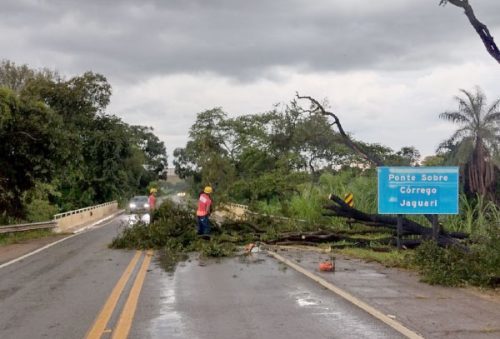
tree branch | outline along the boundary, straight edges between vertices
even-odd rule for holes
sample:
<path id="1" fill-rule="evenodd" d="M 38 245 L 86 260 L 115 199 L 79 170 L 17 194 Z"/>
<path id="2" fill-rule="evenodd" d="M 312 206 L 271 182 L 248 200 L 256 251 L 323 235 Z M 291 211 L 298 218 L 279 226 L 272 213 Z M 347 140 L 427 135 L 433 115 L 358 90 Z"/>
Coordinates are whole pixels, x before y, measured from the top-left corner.
<path id="1" fill-rule="evenodd" d="M 7 135 L 11 135 L 18 134 L 23 135 L 34 141 L 36 141 L 40 140 L 34 137 L 30 134 L 24 131 L 15 131 L 13 132 L 7 133 Z"/>
<path id="2" fill-rule="evenodd" d="M 397 218 L 389 215 L 368 214 L 349 206 L 339 197 L 333 194 L 328 198 L 336 204 L 325 206 L 328 211 L 324 215 L 355 219 L 357 221 L 364 224 L 370 224 L 373 226 L 395 229 L 397 224 Z M 416 222 L 406 218 L 403 218 L 403 231 L 407 234 L 416 234 L 420 235 L 425 239 L 432 239 L 432 229 L 424 226 Z M 457 245 L 462 248 L 466 249 L 454 236 L 461 239 L 466 238 L 466 234 L 440 232 L 438 239 L 438 244 L 446 246 L 453 245 Z"/>
<path id="3" fill-rule="evenodd" d="M 355 144 L 351 139 L 345 132 L 337 116 L 333 113 L 325 110 L 323 106 L 315 99 L 309 96 L 300 96 L 298 92 L 296 95 L 297 99 L 306 99 L 310 101 L 315 107 L 310 111 L 312 112 L 316 111 L 325 116 L 333 117 L 334 121 L 330 126 L 336 125 L 347 146 L 367 160 L 377 166 L 383 166 L 383 163 L 379 160 L 367 153 Z"/>
<path id="4" fill-rule="evenodd" d="M 479 21 L 476 17 L 472 7 L 467 0 L 441 0 L 440 5 L 445 5 L 450 2 L 453 5 L 464 9 L 465 14 L 471 24 L 478 34 L 484 45 L 488 53 L 500 64 L 500 51 L 496 44 L 495 45 L 494 39 L 491 35 L 486 25 Z"/>

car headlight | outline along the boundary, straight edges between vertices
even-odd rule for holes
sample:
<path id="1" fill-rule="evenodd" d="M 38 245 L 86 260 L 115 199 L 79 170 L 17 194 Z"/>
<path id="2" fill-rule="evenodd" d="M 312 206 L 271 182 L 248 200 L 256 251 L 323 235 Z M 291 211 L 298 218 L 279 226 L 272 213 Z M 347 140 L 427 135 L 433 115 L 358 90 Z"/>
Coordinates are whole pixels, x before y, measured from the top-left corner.
<path id="1" fill-rule="evenodd" d="M 136 204 L 134 203 L 130 203 L 129 206 L 129 208 L 133 208 L 132 209 L 136 208 Z"/>
<path id="2" fill-rule="evenodd" d="M 150 205 L 147 203 L 145 203 L 144 206 L 144 208 L 148 209 L 149 207 L 150 209 Z"/>

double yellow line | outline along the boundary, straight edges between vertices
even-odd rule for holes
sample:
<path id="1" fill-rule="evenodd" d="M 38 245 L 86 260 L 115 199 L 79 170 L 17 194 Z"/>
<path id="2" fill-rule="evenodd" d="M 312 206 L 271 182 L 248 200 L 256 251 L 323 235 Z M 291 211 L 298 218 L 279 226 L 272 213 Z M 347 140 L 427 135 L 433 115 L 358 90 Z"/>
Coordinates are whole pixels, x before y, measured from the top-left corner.
<path id="1" fill-rule="evenodd" d="M 110 331 L 106 327 L 114 311 L 122 293 L 134 270 L 143 252 L 137 251 L 121 277 L 115 286 L 95 321 L 92 327 L 88 332 L 85 339 L 100 339 L 103 334 Z M 146 273 L 152 258 L 153 253 L 151 250 L 146 252 L 145 257 L 137 274 L 134 282 L 114 330 L 112 332 L 112 339 L 122 339 L 127 338 L 130 330 L 141 290 L 145 279 Z"/>

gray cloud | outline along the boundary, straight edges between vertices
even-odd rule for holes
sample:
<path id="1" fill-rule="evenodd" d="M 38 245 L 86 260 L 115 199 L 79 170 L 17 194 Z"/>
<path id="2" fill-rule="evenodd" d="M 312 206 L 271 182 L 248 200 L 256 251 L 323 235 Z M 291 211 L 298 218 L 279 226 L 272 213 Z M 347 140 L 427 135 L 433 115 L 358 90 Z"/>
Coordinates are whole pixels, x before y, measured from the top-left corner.
<path id="1" fill-rule="evenodd" d="M 481 85 L 492 98 L 498 97 L 497 85 L 500 69 L 487 53 L 461 10 L 452 6 L 438 7 L 439 0 L 252 0 L 3 0 L 0 12 L 0 57 L 37 67 L 51 67 L 69 76 L 91 70 L 106 75 L 115 89 L 109 112 L 118 114 L 129 123 L 153 126 L 170 151 L 185 144 L 188 132 L 197 112 L 221 105 L 230 115 L 252 113 L 272 108 L 273 103 L 290 101 L 296 91 L 319 98 L 331 98 L 334 110 L 338 109 L 347 130 L 363 141 L 384 143 L 394 148 L 413 144 L 425 154 L 431 154 L 437 144 L 454 129 L 438 121 L 437 114 L 453 106 L 452 97 L 458 89 Z M 471 0 L 477 15 L 500 42 L 500 0 Z M 404 128 L 411 120 L 411 133 Z"/>
<path id="2" fill-rule="evenodd" d="M 476 39 L 474 48 L 483 48 L 461 10 L 452 6 L 438 7 L 438 0 L 382 0 L 370 2 L 359 0 L 327 1 L 292 1 L 286 0 L 266 1 L 202 0 L 152 1 L 68 1 L 56 0 L 34 1 L 25 0 L 3 2 L 1 27 L 17 28 L 16 37 L 39 53 L 55 54 L 65 59 L 63 72 L 77 73 L 91 69 L 124 81 L 145 78 L 153 74 L 164 74 L 210 72 L 243 80 L 254 79 L 264 74 L 274 67 L 285 66 L 311 71 L 345 71 L 364 69 L 379 70 L 422 69 L 438 63 L 461 62 L 460 41 Z M 492 14 L 500 12 L 500 1 L 478 1 L 475 5 L 478 16 L 492 28 L 500 26 L 500 17 Z M 22 53 L 14 49 L 2 57 L 17 56 Z"/>

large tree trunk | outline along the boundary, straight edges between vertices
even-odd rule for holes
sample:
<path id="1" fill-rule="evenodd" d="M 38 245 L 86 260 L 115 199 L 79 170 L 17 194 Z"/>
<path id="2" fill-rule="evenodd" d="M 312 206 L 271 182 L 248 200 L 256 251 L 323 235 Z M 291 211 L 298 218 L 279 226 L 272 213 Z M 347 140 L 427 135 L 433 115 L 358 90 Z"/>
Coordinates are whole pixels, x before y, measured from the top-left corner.
<path id="1" fill-rule="evenodd" d="M 324 207 L 328 210 L 325 215 L 341 217 L 355 220 L 366 225 L 377 227 L 387 227 L 395 229 L 397 224 L 397 218 L 391 216 L 376 214 L 368 214 L 350 207 L 340 198 L 333 194 L 329 197 L 335 204 Z M 333 118 L 334 122 L 330 126 L 336 125 L 346 145 L 365 159 L 373 164 L 377 166 L 384 166 L 383 162 L 356 145 L 345 132 L 337 115 L 324 109 L 324 107 L 316 100 L 309 96 L 301 96 L 297 93 L 296 95 L 298 99 L 307 99 L 311 103 L 311 107 L 307 112 L 319 114 Z M 422 225 L 406 218 L 403 218 L 403 234 L 414 234 L 421 235 L 424 240 L 433 238 L 433 229 Z M 463 247 L 458 240 L 445 233 L 441 229 L 434 237 L 441 246 L 458 245 Z M 431 223 L 433 219 L 431 215 L 424 215 Z"/>
<path id="2" fill-rule="evenodd" d="M 323 214 L 327 215 L 354 219 L 359 222 L 370 226 L 381 227 L 387 227 L 392 229 L 396 229 L 397 223 L 397 218 L 389 215 L 372 214 L 368 214 L 351 207 L 344 202 L 340 197 L 332 194 L 329 199 L 335 203 L 324 207 L 329 210 Z M 403 218 L 403 235 L 421 235 L 424 240 L 433 238 L 433 232 L 432 228 L 426 227 L 407 218 Z M 463 239 L 467 237 L 467 234 L 458 233 L 452 234 L 441 231 L 438 237 L 437 242 L 442 246 L 458 245 L 462 246 L 457 239 Z"/>
<path id="3" fill-rule="evenodd" d="M 473 195 L 478 194 L 482 196 L 488 197 L 489 200 L 494 200 L 495 182 L 495 167 L 489 160 L 490 156 L 486 148 L 480 139 L 478 139 L 473 151 L 471 161 L 466 166 L 466 191 Z"/>

